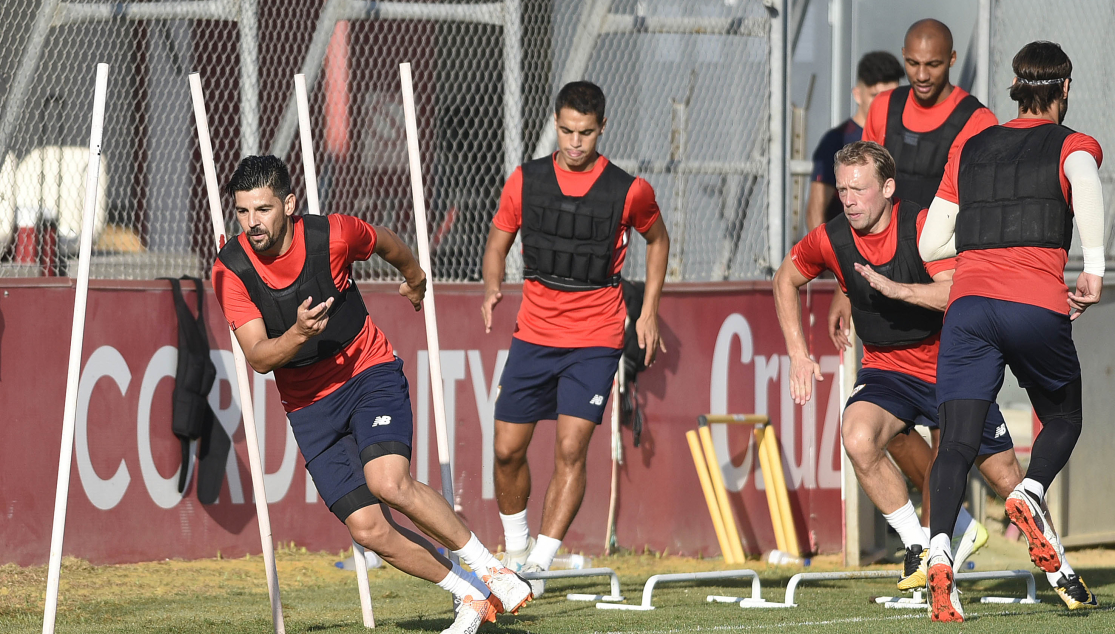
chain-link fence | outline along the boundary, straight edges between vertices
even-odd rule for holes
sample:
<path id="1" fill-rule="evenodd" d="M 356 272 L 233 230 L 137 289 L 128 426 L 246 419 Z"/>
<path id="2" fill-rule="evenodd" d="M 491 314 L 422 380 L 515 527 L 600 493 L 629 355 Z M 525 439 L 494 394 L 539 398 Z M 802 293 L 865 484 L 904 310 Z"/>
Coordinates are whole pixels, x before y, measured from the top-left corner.
<path id="1" fill-rule="evenodd" d="M 360 0 L 224 0 L 120 3 L 99 1 L 7 0 L 0 30 L 0 157 L 0 276 L 68 275 L 76 269 L 95 62 L 111 64 L 92 276 L 135 280 L 179 274 L 206 275 L 214 254 L 187 80 L 188 72 L 199 71 L 204 85 L 218 175 L 223 183 L 244 154 L 270 152 L 286 158 L 301 202 L 304 182 L 293 98 L 293 74 L 307 74 L 322 213 L 351 213 L 414 240 L 397 64 L 413 64 L 435 277 L 452 281 L 479 280 L 485 236 L 506 175 L 522 160 L 552 147 L 552 98 L 563 81 L 584 77 L 602 84 L 609 100 L 605 155 L 652 182 L 675 242 L 669 277 L 676 280 L 737 279 L 765 275 L 769 57 L 767 8 L 758 0 L 685 0 L 671 3 L 599 0 L 500 0 L 488 2 L 395 3 Z M 372 263 L 358 268 L 359 280 L 391 278 L 390 268 Z M 627 272 L 642 278 L 642 241 L 635 238 Z M 237 233 L 228 196 L 222 196 L 229 233 Z"/>
<path id="2" fill-rule="evenodd" d="M 1107 40 L 1115 28 L 1115 5 L 1109 0 L 1075 0 L 1057 3 L 1055 12 L 1048 3 L 1037 0 L 997 0 L 992 2 L 991 37 L 991 59 L 989 79 L 989 106 L 1001 121 L 1011 120 L 1017 113 L 1017 104 L 1010 99 L 1008 89 L 1014 77 L 1011 65 L 1014 55 L 1027 43 L 1037 40 L 1053 41 L 1061 45 L 1073 63 L 1070 103 L 1065 125 L 1094 137 L 1106 153 L 1115 150 L 1115 122 L 1108 111 L 1111 89 L 1115 84 L 1115 50 Z M 1115 260 L 1115 235 L 1111 220 L 1115 207 L 1115 171 L 1105 165 L 1100 171 L 1106 212 L 1105 235 L 1108 261 Z M 1069 256 L 1080 265 L 1080 247 L 1077 237 Z"/>

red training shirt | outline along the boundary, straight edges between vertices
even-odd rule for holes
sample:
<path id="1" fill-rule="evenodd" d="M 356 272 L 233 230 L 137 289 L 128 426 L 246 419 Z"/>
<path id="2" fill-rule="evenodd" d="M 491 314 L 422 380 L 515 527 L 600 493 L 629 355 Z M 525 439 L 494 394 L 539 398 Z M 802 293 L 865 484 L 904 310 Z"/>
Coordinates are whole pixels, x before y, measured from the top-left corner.
<path id="1" fill-rule="evenodd" d="M 862 367 L 900 372 L 931 383 L 936 383 L 936 366 L 940 332 L 919 343 L 897 348 L 872 346 L 865 344 Z M 827 270 L 833 271 L 842 290 L 847 294 L 847 286 L 843 278 L 840 266 L 824 225 L 820 225 L 806 236 L 791 249 L 791 260 L 802 275 L 811 280 Z M 885 264 L 894 258 L 898 243 L 898 225 L 899 205 L 895 201 L 889 225 L 881 233 L 864 235 L 852 230 L 855 246 L 868 262 L 875 266 Z M 925 267 L 930 276 L 953 269 L 955 263 L 950 259 L 927 263 Z M 917 220 L 917 231 L 919 240 L 927 215 L 927 210 L 921 210 Z"/>
<path id="2" fill-rule="evenodd" d="M 622 348 L 626 313 L 621 287 L 608 287 L 587 291 L 564 291 L 551 289 L 536 280 L 524 280 L 522 300 L 513 337 L 538 345 L 566 348 L 597 347 Z M 646 180 L 637 177 L 629 189 L 616 238 L 613 273 L 622 271 L 628 240 L 628 229 L 632 227 L 644 234 L 660 216 L 653 189 Z M 500 207 L 493 220 L 493 225 L 504 232 L 515 233 L 520 229 L 522 218 L 522 171 L 518 167 L 508 179 L 501 194 Z M 600 155 L 591 171 L 573 172 L 562 169 L 557 163 L 555 154 L 553 158 L 558 183 L 563 194 L 573 197 L 584 196 L 603 172 L 608 160 Z"/>
<path id="3" fill-rule="evenodd" d="M 332 358 L 299 368 L 278 368 L 273 372 L 285 411 L 292 412 L 309 405 L 335 391 L 351 378 L 368 368 L 394 359 L 393 349 L 386 337 L 369 316 L 363 329 L 342 353 Z M 327 215 L 330 230 L 329 259 L 334 282 L 342 292 L 353 282 L 349 275 L 349 266 L 355 261 L 368 259 L 374 251 L 377 237 L 372 226 L 357 218 L 338 214 Z M 254 252 L 243 233 L 237 239 L 265 284 L 274 289 L 286 288 L 296 281 L 306 260 L 305 230 L 301 217 L 294 217 L 293 241 L 289 249 L 278 257 L 260 257 Z M 232 330 L 256 319 L 262 319 L 262 314 L 252 301 L 243 282 L 217 258 L 211 271 L 215 295 Z M 315 305 L 321 299 L 314 298 Z"/>
<path id="4" fill-rule="evenodd" d="M 911 92 L 906 102 L 902 118 L 903 125 L 911 131 L 921 133 L 933 131 L 943 125 L 956 107 L 970 93 L 955 85 L 948 97 L 942 102 L 928 108 L 919 105 Z M 889 103 L 893 90 L 881 93 L 872 101 L 865 124 L 862 139 L 885 145 L 885 136 Z M 975 111 L 952 143 L 949 150 L 950 161 L 966 140 L 985 129 L 998 124 L 996 117 L 988 108 L 982 107 Z"/>
<path id="5" fill-rule="evenodd" d="M 1006 247 L 994 249 L 969 250 L 960 253 L 956 259 L 956 271 L 949 298 L 949 304 L 964 296 L 973 295 L 1039 306 L 1061 314 L 1069 314 L 1068 289 L 1064 280 L 1064 270 L 1067 263 L 1067 252 L 1059 248 L 1029 247 Z M 1098 167 L 1102 162 L 1102 150 L 1094 138 L 1082 133 L 1073 133 L 1065 139 L 1060 156 L 1059 175 L 1062 191 L 1071 208 L 1071 193 L 1070 184 L 1064 172 L 1064 162 L 1069 155 L 1077 151 L 1086 151 L 1094 157 Z M 950 157 L 937 197 L 958 204 L 957 186 L 960 152 Z M 1014 119 L 1003 125 L 1010 128 L 1031 128 L 1053 122 L 1043 119 Z"/>

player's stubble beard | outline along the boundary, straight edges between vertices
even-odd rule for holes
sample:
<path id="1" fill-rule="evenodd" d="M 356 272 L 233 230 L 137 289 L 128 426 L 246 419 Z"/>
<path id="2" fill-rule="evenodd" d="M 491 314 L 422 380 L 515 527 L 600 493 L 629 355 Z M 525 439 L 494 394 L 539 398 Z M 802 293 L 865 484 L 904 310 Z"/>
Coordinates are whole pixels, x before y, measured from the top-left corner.
<path id="1" fill-rule="evenodd" d="M 247 232 L 249 237 L 248 242 L 256 253 L 262 253 L 267 251 L 272 248 L 275 244 L 283 242 L 287 229 L 288 220 L 284 219 L 276 235 L 272 236 L 262 225 L 256 230 L 250 230 Z M 262 235 L 267 236 L 268 239 L 259 245 L 250 238 Z"/>

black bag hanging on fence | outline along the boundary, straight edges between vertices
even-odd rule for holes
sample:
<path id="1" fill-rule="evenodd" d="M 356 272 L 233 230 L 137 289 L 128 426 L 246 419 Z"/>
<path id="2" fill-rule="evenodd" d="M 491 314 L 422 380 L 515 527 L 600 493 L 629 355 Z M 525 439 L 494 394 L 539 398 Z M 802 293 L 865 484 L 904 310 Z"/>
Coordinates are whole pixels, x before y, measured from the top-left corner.
<path id="1" fill-rule="evenodd" d="M 189 463 L 189 445 L 191 440 L 200 439 L 198 458 L 198 498 L 204 505 L 217 501 L 231 442 L 209 405 L 208 396 L 216 377 L 216 368 L 210 357 L 210 350 L 204 320 L 204 301 L 205 291 L 202 280 L 185 276 L 181 279 L 193 280 L 196 289 L 198 313 L 196 319 L 184 301 L 178 278 L 165 278 L 171 283 L 178 324 L 178 353 L 175 386 L 173 393 L 172 432 L 181 441 L 182 459 L 178 487 L 179 494 L 185 490 Z"/>
<path id="2" fill-rule="evenodd" d="M 633 445 L 639 447 L 644 420 L 643 414 L 637 400 L 637 374 L 646 369 L 645 358 L 646 351 L 639 346 L 636 323 L 641 313 L 645 286 L 644 282 L 633 282 L 623 278 L 621 283 L 624 302 L 626 307 L 627 321 L 625 329 L 623 355 L 620 362 L 624 365 L 623 381 L 620 387 L 620 421 L 622 425 L 631 426 L 633 433 Z"/>

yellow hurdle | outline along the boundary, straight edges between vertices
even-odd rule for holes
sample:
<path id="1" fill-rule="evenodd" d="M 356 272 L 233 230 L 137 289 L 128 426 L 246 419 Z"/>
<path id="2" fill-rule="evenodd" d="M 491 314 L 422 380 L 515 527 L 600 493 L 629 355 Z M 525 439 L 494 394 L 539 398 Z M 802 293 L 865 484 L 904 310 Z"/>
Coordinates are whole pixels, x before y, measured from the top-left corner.
<path id="1" fill-rule="evenodd" d="M 719 506 L 728 543 L 735 561 L 741 563 L 746 560 L 742 547 L 738 529 L 724 483 L 723 476 L 715 451 L 709 426 L 699 426 L 698 433 L 708 467 L 713 488 Z"/>
<path id="2" fill-rule="evenodd" d="M 738 563 L 733 556 L 732 550 L 727 539 L 720 509 L 710 478 L 710 472 L 704 457 L 703 451 L 696 431 L 691 430 L 686 433 L 686 438 L 689 444 L 693 460 L 709 511 L 720 548 L 726 563 Z"/>
<path id="3" fill-rule="evenodd" d="M 790 504 L 777 436 L 768 416 L 757 414 L 730 414 L 720 415 L 707 414 L 698 417 L 699 432 L 712 480 L 712 484 L 718 498 L 724 526 L 730 540 L 734 536 L 738 544 L 738 534 L 730 507 L 726 501 L 726 494 L 720 469 L 712 469 L 712 465 L 718 465 L 708 426 L 713 423 L 755 425 L 754 432 L 760 464 L 766 486 L 766 495 L 776 541 L 777 549 L 798 556 L 802 556 Z"/>

